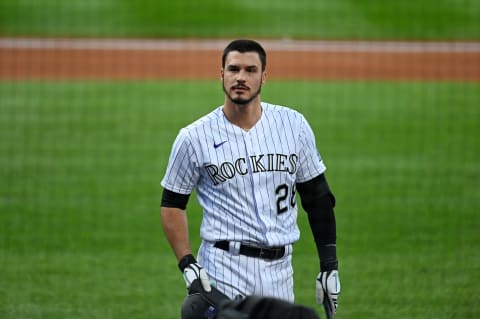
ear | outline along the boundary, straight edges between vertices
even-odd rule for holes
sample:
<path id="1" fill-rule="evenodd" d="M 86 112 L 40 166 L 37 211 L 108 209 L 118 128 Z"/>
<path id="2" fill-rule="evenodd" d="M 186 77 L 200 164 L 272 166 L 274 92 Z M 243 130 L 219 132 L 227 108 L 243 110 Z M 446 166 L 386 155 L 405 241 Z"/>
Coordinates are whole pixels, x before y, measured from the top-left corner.
<path id="1" fill-rule="evenodd" d="M 224 76 L 224 70 L 225 69 L 221 68 L 220 73 L 220 80 L 224 81 L 223 80 Z"/>
<path id="2" fill-rule="evenodd" d="M 267 72 L 265 71 L 263 71 L 262 76 L 262 84 L 264 84 L 266 82 L 267 78 Z"/>

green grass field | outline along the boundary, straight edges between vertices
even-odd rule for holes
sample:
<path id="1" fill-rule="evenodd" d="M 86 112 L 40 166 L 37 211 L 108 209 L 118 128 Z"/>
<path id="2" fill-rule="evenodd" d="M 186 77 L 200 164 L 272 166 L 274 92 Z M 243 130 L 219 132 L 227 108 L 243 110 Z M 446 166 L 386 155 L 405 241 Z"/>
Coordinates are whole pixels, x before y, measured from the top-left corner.
<path id="1" fill-rule="evenodd" d="M 0 5 L 0 35 L 70 36 L 135 37 L 234 37 L 245 36 L 287 38 L 379 39 L 449 39 L 480 39 L 480 0 L 424 0 L 420 1 L 350 0 L 320 1 L 316 0 L 279 1 L 275 0 L 245 0 L 240 2 L 217 0 L 191 1 L 187 0 L 167 1 L 150 0 L 146 1 L 118 0 L 71 0 L 67 1 L 51 0 L 1 0 Z"/>
<path id="2" fill-rule="evenodd" d="M 172 142 L 180 128 L 223 102 L 218 82 L 162 81 L 158 82 L 0 82 L 0 173 L 3 179 L 0 188 L 0 317 L 5 319 L 36 318 L 150 318 L 177 319 L 185 290 L 172 253 L 162 234 L 159 219 L 160 183 Z M 480 206 L 479 167 L 480 85 L 463 83 L 292 82 L 271 80 L 263 90 L 263 100 L 292 106 L 305 114 L 315 131 L 318 145 L 327 164 L 330 183 L 337 197 L 338 248 L 343 292 L 337 318 L 419 319 L 478 318 L 480 314 L 480 244 L 478 211 Z M 296 246 L 294 260 L 297 303 L 314 305 L 314 279 L 318 270 L 318 263 L 304 213 L 300 215 L 302 238 Z M 193 198 L 188 206 L 194 245 L 198 244 L 199 207 Z"/>

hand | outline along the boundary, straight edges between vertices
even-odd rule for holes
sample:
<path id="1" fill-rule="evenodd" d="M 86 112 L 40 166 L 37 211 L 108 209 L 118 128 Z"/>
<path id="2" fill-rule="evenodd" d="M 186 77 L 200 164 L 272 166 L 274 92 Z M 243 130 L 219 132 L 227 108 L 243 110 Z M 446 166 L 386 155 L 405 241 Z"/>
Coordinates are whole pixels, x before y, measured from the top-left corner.
<path id="1" fill-rule="evenodd" d="M 337 270 L 329 270 L 331 271 L 320 272 L 317 278 L 316 285 L 316 300 L 318 304 L 323 304 L 327 313 L 333 315 L 336 311 L 338 304 L 338 297 L 340 293 L 340 282 L 338 272 Z"/>
<path id="2" fill-rule="evenodd" d="M 206 272 L 199 264 L 195 262 L 188 265 L 184 268 L 183 275 L 187 288 L 188 289 L 194 280 L 199 279 L 200 282 L 203 288 L 206 292 L 210 292 L 211 290 L 211 285 L 208 276 Z"/>

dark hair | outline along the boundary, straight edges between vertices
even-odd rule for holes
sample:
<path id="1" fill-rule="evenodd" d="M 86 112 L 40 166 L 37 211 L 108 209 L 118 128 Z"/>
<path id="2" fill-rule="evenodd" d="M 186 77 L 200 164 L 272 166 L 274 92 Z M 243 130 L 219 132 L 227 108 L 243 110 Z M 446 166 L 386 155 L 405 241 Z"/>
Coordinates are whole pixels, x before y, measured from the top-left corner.
<path id="1" fill-rule="evenodd" d="M 257 52 L 261 61 L 262 69 L 263 72 L 266 67 L 266 53 L 262 46 L 256 41 L 250 40 L 238 39 L 240 40 L 235 40 L 229 43 L 223 52 L 222 61 L 222 67 L 225 67 L 226 58 L 228 54 L 232 51 L 237 51 L 241 53 L 250 52 Z"/>

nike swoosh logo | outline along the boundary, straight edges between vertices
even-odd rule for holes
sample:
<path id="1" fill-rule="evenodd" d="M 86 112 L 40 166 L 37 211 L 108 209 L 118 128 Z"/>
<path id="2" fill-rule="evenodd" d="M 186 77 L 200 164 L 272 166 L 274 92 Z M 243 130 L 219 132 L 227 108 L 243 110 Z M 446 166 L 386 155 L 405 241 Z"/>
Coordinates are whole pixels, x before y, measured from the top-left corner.
<path id="1" fill-rule="evenodd" d="M 214 142 L 214 147 L 215 149 L 221 146 L 227 142 L 228 141 L 224 141 L 219 143 L 218 144 Z"/>

